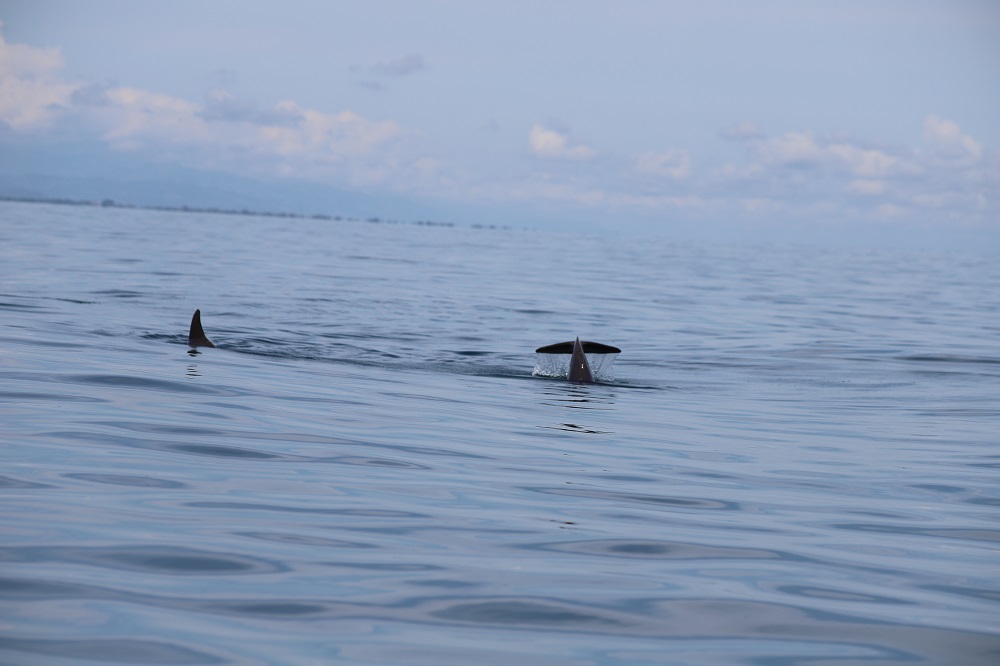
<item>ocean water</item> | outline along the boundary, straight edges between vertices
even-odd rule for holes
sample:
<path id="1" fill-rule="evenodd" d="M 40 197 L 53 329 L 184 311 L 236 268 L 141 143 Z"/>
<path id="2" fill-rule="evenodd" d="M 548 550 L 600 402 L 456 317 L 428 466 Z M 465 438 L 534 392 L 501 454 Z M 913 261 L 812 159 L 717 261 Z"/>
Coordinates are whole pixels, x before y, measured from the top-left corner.
<path id="1" fill-rule="evenodd" d="M 985 255 L 683 244 L 647 239 L 580 237 L 516 229 L 424 226 L 0 203 L 0 664 L 603 664 L 1000 664 L 1000 260 Z M 577 337 L 620 346 L 611 380 L 588 386 L 533 375 L 536 347 Z M 195 307 L 219 349 L 188 350 L 185 334 Z"/>

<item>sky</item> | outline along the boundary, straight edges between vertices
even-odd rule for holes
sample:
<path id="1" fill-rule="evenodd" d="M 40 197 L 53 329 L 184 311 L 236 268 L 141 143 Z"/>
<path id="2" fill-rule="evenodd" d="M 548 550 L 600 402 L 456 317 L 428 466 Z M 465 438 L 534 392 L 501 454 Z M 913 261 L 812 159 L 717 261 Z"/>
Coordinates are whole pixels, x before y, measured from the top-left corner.
<path id="1" fill-rule="evenodd" d="M 0 195 L 105 198 L 132 204 L 195 205 L 555 228 L 742 241 L 769 238 L 818 243 L 849 241 L 1000 248 L 1000 2 L 981 0 L 574 1 L 370 0 L 365 2 L 233 1 L 151 3 L 114 0 L 0 0 Z"/>

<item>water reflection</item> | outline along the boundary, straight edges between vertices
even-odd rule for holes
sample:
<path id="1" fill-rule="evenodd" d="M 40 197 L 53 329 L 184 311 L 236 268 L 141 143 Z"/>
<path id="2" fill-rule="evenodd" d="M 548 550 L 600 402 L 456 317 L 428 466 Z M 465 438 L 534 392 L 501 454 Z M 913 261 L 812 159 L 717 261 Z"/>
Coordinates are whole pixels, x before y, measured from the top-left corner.
<path id="1" fill-rule="evenodd" d="M 581 423 L 582 412 L 567 414 L 565 410 L 615 411 L 616 394 L 608 391 L 603 387 L 593 385 L 565 383 L 555 387 L 546 388 L 543 392 L 542 405 L 547 408 L 553 408 L 558 411 L 558 421 L 555 425 L 543 424 L 536 427 L 589 434 L 613 434 L 613 432 L 590 424 Z"/>
<path id="2" fill-rule="evenodd" d="M 605 431 L 592 429 L 581 425 L 570 423 L 563 423 L 556 426 L 537 426 L 541 428 L 548 429 L 562 430 L 572 432 L 579 432 L 589 434 L 613 434 L 613 431 Z"/>
<path id="3" fill-rule="evenodd" d="M 559 406 L 582 409 L 614 409 L 616 394 L 599 385 L 567 383 L 543 390 L 543 399 L 542 404 L 554 406 Z"/>

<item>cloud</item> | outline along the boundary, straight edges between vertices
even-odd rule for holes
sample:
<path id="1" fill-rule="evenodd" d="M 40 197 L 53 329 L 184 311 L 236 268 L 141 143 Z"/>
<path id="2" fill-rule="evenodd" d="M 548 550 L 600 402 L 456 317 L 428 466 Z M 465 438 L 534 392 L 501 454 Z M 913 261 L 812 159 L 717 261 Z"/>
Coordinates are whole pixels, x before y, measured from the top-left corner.
<path id="1" fill-rule="evenodd" d="M 64 63 L 58 49 L 8 44 L 0 33 L 0 122 L 15 130 L 28 130 L 45 126 L 51 123 L 60 110 L 69 106 L 71 96 L 78 85 L 60 81 L 57 75 Z"/>
<path id="2" fill-rule="evenodd" d="M 812 133 L 791 131 L 777 137 L 756 139 L 748 144 L 760 165 L 774 167 L 805 168 L 827 167 L 848 172 L 856 177 L 869 178 L 879 178 L 891 175 L 919 173 L 920 168 L 913 160 L 900 155 L 893 155 L 881 149 L 861 145 L 843 140 L 817 139 Z"/>
<path id="3" fill-rule="evenodd" d="M 933 118 L 925 123 L 924 142 L 916 130 L 911 145 L 888 145 L 845 135 L 824 135 L 808 130 L 792 130 L 770 137 L 758 127 L 742 123 L 722 133 L 727 138 L 737 139 L 743 151 L 743 160 L 696 170 L 692 165 L 707 160 L 680 148 L 630 155 L 607 154 L 597 161 L 590 146 L 572 140 L 570 133 L 536 125 L 530 131 L 529 144 L 534 156 L 565 162 L 540 174 L 494 182 L 492 187 L 468 187 L 468 196 L 482 201 L 562 204 L 599 215 L 629 214 L 675 221 L 718 221 L 723 225 L 752 222 L 800 226 L 824 222 L 852 225 L 911 224 L 923 227 L 961 222 L 967 225 L 995 225 L 1000 216 L 993 192 L 1000 191 L 1000 154 L 988 153 L 950 121 Z M 979 162 L 969 167 L 966 162 L 978 155 Z"/>
<path id="4" fill-rule="evenodd" d="M 105 106 L 111 103 L 106 92 L 114 86 L 95 84 L 86 84 L 74 89 L 70 97 L 70 103 L 74 106 Z"/>
<path id="5" fill-rule="evenodd" d="M 258 135 L 265 145 L 274 146 L 280 154 L 306 156 L 318 161 L 339 162 L 345 157 L 362 157 L 372 155 L 379 147 L 396 138 L 402 133 L 402 128 L 393 121 L 372 121 L 350 111 L 333 114 L 300 108 L 293 102 L 286 102 L 275 107 L 278 112 L 301 115 L 302 121 L 294 127 L 274 125 L 262 128 Z"/>
<path id="6" fill-rule="evenodd" d="M 167 95 L 128 87 L 118 87 L 105 91 L 109 104 L 95 109 L 90 116 L 90 121 L 104 130 L 102 138 L 118 149 L 131 150 L 142 148 L 155 148 L 157 144 L 170 145 L 188 145 L 200 142 L 207 143 L 216 141 L 218 136 L 213 137 L 204 120 L 199 117 L 199 108 L 196 104 Z"/>
<path id="7" fill-rule="evenodd" d="M 763 132 L 756 124 L 746 121 L 742 121 L 722 131 L 721 135 L 725 138 L 740 141 L 759 138 L 763 136 Z"/>
<path id="8" fill-rule="evenodd" d="M 361 87 L 378 92 L 386 89 L 386 79 L 407 77 L 426 69 L 426 62 L 422 55 L 413 53 L 391 60 L 379 62 L 369 66 L 351 66 L 351 72 L 371 77 L 362 79 L 358 82 Z"/>
<path id="9" fill-rule="evenodd" d="M 161 159 L 181 160 L 186 166 L 217 168 L 239 173 L 254 172 L 365 185 L 390 180 L 411 169 L 419 178 L 426 178 L 426 164 L 397 145 L 408 133 L 394 121 L 369 119 L 350 111 L 331 113 L 303 107 L 293 101 L 285 101 L 265 109 L 222 90 L 213 91 L 203 104 L 136 87 L 66 82 L 59 77 L 63 62 L 58 50 L 8 44 L 0 35 L 0 123 L 21 134 L 37 134 L 57 127 L 98 137 L 114 151 L 147 151 Z M 399 63 L 400 71 L 415 64 Z"/>
<path id="10" fill-rule="evenodd" d="M 244 122 L 257 125 L 294 126 L 302 121 L 303 116 L 292 108 L 276 106 L 270 109 L 263 109 L 224 90 L 216 90 L 210 94 L 203 108 L 200 112 L 200 116 L 206 120 L 218 122 Z"/>
<path id="11" fill-rule="evenodd" d="M 536 156 L 545 159 L 572 160 L 586 160 L 595 156 L 595 151 L 584 144 L 578 142 L 571 143 L 569 136 L 554 130 L 545 128 L 535 123 L 531 129 L 529 135 L 529 146 L 532 153 Z"/>
<path id="12" fill-rule="evenodd" d="M 425 60 L 421 54 L 408 54 L 396 59 L 377 63 L 370 68 L 375 73 L 383 76 L 396 77 L 401 77 L 413 74 L 426 68 Z"/>
<path id="13" fill-rule="evenodd" d="M 925 142 L 930 148 L 931 154 L 934 159 L 957 166 L 969 166 L 979 162 L 982 156 L 982 148 L 976 141 L 969 136 L 962 133 L 957 123 L 939 118 L 933 114 L 929 114 L 925 119 L 923 127 L 923 137 Z"/>
<path id="14" fill-rule="evenodd" d="M 527 136 L 529 153 L 539 160 L 524 168 L 523 160 L 482 160 L 460 169 L 442 150 L 424 149 L 422 136 L 390 119 L 370 118 L 350 110 L 316 110 L 291 99 L 265 106 L 232 94 L 222 84 L 204 99 L 191 100 L 135 86 L 66 81 L 60 50 L 10 44 L 0 38 L 0 139 L 10 135 L 57 137 L 74 141 L 98 138 L 115 151 L 133 151 L 151 159 L 239 175 L 274 176 L 344 187 L 374 188 L 472 204 L 560 204 L 583 207 L 610 218 L 624 212 L 704 219 L 712 216 L 727 220 L 784 220 L 848 219 L 876 223 L 886 220 L 956 221 L 996 225 L 1000 217 L 1000 153 L 983 146 L 953 120 L 931 114 L 915 119 L 912 145 L 892 145 L 842 134 L 832 136 L 801 128 L 770 135 L 753 123 L 741 121 L 720 132 L 742 156 L 727 163 L 712 162 L 712 155 L 675 148 L 627 154 L 600 153 L 555 122 L 531 126 Z M 422 56 L 412 55 L 365 68 L 365 75 L 386 79 L 410 75 L 426 67 Z M 523 134 L 511 140 L 495 126 L 489 141 L 510 156 L 523 157 Z"/>
<path id="15" fill-rule="evenodd" d="M 832 162 L 849 170 L 853 175 L 866 178 L 881 178 L 894 175 L 919 173 L 921 169 L 913 160 L 897 155 L 892 155 L 882 150 L 864 147 L 842 142 L 829 144 L 826 148 Z"/>
<path id="16" fill-rule="evenodd" d="M 769 139 L 761 139 L 753 144 L 756 153 L 759 160 L 766 164 L 782 166 L 805 166 L 812 165 L 822 162 L 825 156 L 824 150 L 809 132 L 789 132 L 781 136 Z"/>
<path id="17" fill-rule="evenodd" d="M 764 213 L 771 214 L 782 209 L 783 205 L 780 201 L 774 199 L 763 197 L 750 197 L 739 200 L 744 211 L 751 214 L 757 214 Z"/>
<path id="18" fill-rule="evenodd" d="M 378 151 L 402 134 L 402 127 L 391 121 L 373 121 L 349 111 L 332 114 L 302 107 L 292 101 L 282 102 L 269 109 L 261 109 L 217 92 L 205 106 L 170 96 L 134 88 L 120 87 L 106 91 L 110 104 L 95 111 L 90 120 L 104 129 L 102 138 L 118 150 L 156 150 L 177 154 L 182 153 L 207 165 L 239 170 L 244 168 L 271 169 L 282 175 L 312 179 L 327 176 L 345 177 L 352 183 L 378 181 L 389 172 L 375 168 L 375 164 L 383 155 Z"/>
<path id="19" fill-rule="evenodd" d="M 844 189 L 849 193 L 870 196 L 880 195 L 885 193 L 887 188 L 886 182 L 882 180 L 862 179 L 851 180 Z"/>
<path id="20" fill-rule="evenodd" d="M 58 48 L 41 48 L 24 45 L 8 44 L 0 33 L 0 73 L 11 76 L 32 78 L 52 73 L 62 68 L 63 62 L 61 54 Z M 0 32 L 4 26 L 3 21 L 0 21 Z"/>
<path id="21" fill-rule="evenodd" d="M 742 164 L 729 164 L 713 173 L 714 183 L 700 182 L 710 192 L 738 192 L 782 202 L 787 216 L 819 210 L 828 215 L 854 219 L 887 220 L 920 219 L 939 222 L 943 213 L 954 219 L 994 224 L 998 216 L 997 203 L 991 192 L 1000 191 L 1000 155 L 988 156 L 979 143 L 962 131 L 957 123 L 930 114 L 923 121 L 923 145 L 907 147 L 878 145 L 850 138 L 818 136 L 810 131 L 792 131 L 773 137 L 763 135 L 741 139 L 749 162 Z"/>
<path id="22" fill-rule="evenodd" d="M 682 180 L 688 178 L 691 174 L 692 163 L 690 156 L 686 151 L 676 150 L 668 150 L 661 153 L 649 153 L 641 155 L 636 160 L 635 170 L 638 174 Z"/>

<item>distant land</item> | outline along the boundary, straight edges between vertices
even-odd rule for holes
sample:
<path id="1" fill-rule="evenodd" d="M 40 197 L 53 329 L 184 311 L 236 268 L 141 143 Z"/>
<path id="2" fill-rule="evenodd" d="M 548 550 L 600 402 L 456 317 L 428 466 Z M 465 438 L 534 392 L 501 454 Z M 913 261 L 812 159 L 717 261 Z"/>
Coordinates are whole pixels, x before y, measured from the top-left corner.
<path id="1" fill-rule="evenodd" d="M 337 221 L 362 222 L 381 224 L 408 224 L 426 226 L 453 227 L 458 226 L 453 222 L 439 222 L 428 220 L 401 221 L 376 217 L 361 218 L 320 213 L 310 214 L 253 210 L 246 208 L 239 209 L 214 207 L 151 205 L 139 205 L 117 202 L 107 197 L 99 201 L 82 199 L 42 197 L 24 197 L 0 195 L 0 201 L 34 204 L 44 204 L 128 209 L 191 213 L 201 213 L 223 215 L 241 215 L 246 216 Z M 470 228 L 487 229 L 510 229 L 506 226 L 490 224 L 470 224 Z"/>

